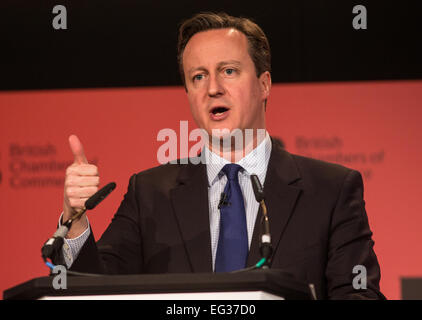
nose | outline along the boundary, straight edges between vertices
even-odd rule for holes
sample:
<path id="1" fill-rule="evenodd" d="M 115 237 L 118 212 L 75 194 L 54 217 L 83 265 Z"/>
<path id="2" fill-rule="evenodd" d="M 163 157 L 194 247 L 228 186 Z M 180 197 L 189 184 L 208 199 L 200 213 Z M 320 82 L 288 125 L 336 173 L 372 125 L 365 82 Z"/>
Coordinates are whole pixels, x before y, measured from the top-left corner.
<path id="1" fill-rule="evenodd" d="M 208 88 L 208 95 L 211 97 L 217 97 L 223 95 L 224 95 L 225 91 L 222 81 L 223 80 L 219 78 L 218 75 L 211 75 L 211 73 L 209 77 Z"/>

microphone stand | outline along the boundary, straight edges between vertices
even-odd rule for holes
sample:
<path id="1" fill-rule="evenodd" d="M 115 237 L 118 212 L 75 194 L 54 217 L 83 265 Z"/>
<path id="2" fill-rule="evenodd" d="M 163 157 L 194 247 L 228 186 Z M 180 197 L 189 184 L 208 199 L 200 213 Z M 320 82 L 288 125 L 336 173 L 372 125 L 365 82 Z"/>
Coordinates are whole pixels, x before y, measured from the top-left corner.
<path id="1" fill-rule="evenodd" d="M 271 265 L 271 258 L 273 251 L 271 240 L 271 236 L 269 223 L 269 219 L 267 209 L 265 202 L 265 195 L 264 190 L 260 181 L 256 174 L 251 174 L 250 177 L 256 201 L 260 204 L 262 211 L 261 225 L 260 244 L 260 252 L 261 256 L 264 261 L 261 267 L 265 269 L 269 268 Z"/>
<path id="2" fill-rule="evenodd" d="M 261 257 L 266 259 L 261 268 L 266 269 L 270 268 L 271 264 L 271 258 L 273 250 L 271 242 L 271 237 L 269 224 L 269 220 L 268 216 L 267 209 L 264 199 L 263 199 L 259 202 L 262 209 L 261 228 L 260 251 Z"/>
<path id="3" fill-rule="evenodd" d="M 262 210 L 261 226 L 260 239 L 260 248 L 261 260 L 256 264 L 250 267 L 238 270 L 233 271 L 230 273 L 235 273 L 249 271 L 257 269 L 269 269 L 271 266 L 271 260 L 273 249 L 271 242 L 271 236 L 270 232 L 269 219 L 267 209 L 265 202 L 265 196 L 263 188 L 261 184 L 257 175 L 253 174 L 250 177 L 256 201 L 259 203 Z M 223 193 L 222 196 L 223 199 Z"/>
<path id="4" fill-rule="evenodd" d="M 64 243 L 64 239 L 71 227 L 73 222 L 78 220 L 86 211 L 86 208 L 75 214 L 58 228 L 51 238 L 47 240 L 42 248 L 42 257 L 45 262 L 49 257 L 52 261 L 54 265 L 63 265 L 64 263 L 62 253 L 62 248 Z"/>
<path id="5" fill-rule="evenodd" d="M 102 201 L 115 189 L 116 185 L 114 182 L 111 182 L 98 191 L 87 200 L 84 207 L 81 211 L 76 213 L 68 220 L 61 225 L 56 231 L 52 237 L 45 242 L 41 250 L 44 263 L 49 257 L 55 265 L 59 264 L 64 265 L 63 257 L 62 252 L 62 247 L 64 243 L 64 240 L 74 221 L 78 220 L 87 210 L 92 210 Z"/>

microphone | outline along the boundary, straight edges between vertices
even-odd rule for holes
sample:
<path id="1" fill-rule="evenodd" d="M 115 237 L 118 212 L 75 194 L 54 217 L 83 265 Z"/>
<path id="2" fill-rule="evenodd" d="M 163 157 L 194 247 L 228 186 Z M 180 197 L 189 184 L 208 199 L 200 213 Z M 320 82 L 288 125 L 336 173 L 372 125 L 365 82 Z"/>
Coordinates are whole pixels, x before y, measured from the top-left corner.
<path id="1" fill-rule="evenodd" d="M 230 205 L 230 204 L 227 200 L 228 197 L 226 193 L 224 192 L 222 192 L 220 198 L 218 206 L 218 209 L 220 209 L 224 206 Z"/>
<path id="2" fill-rule="evenodd" d="M 85 206 L 86 210 L 92 210 L 111 193 L 116 187 L 116 183 L 112 182 L 111 182 L 98 191 L 85 202 Z"/>
<path id="3" fill-rule="evenodd" d="M 265 199 L 265 196 L 263 188 L 259 179 L 257 175 L 253 174 L 250 176 L 254 193 L 256 200 L 259 203 Z"/>
<path id="4" fill-rule="evenodd" d="M 116 185 L 113 181 L 102 188 L 89 198 L 85 203 L 85 208 L 81 211 L 72 216 L 72 217 L 61 225 L 56 231 L 51 238 L 48 239 L 44 244 L 41 250 L 44 261 L 48 258 L 50 258 L 54 255 L 56 255 L 64 243 L 64 239 L 68 232 L 73 222 L 81 217 L 83 213 L 87 210 L 92 210 L 114 190 Z"/>
<path id="5" fill-rule="evenodd" d="M 256 200 L 260 205 L 262 209 L 262 214 L 263 214 L 261 222 L 260 252 L 262 257 L 266 259 L 265 261 L 264 268 L 268 268 L 270 264 L 270 260 L 273 250 L 271 242 L 271 236 L 270 231 L 269 220 L 267 212 L 267 208 L 265 202 L 265 196 L 263 188 L 261 183 L 257 175 L 253 174 L 250 176 L 253 189 Z"/>

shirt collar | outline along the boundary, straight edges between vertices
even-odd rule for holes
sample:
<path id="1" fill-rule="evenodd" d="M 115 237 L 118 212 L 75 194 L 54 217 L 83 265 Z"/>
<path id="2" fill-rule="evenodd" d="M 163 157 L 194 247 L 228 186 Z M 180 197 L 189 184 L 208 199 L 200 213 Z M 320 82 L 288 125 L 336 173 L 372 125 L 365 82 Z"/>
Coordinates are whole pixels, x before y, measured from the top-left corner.
<path id="1" fill-rule="evenodd" d="M 243 167 L 244 171 L 247 175 L 256 174 L 263 185 L 264 183 L 267 169 L 272 147 L 271 140 L 267 131 L 264 139 L 258 146 L 239 161 L 236 163 Z M 206 160 L 207 172 L 209 186 L 213 185 L 220 177 L 220 174 L 223 167 L 230 162 L 213 152 L 206 146 L 204 148 L 204 155 Z"/>

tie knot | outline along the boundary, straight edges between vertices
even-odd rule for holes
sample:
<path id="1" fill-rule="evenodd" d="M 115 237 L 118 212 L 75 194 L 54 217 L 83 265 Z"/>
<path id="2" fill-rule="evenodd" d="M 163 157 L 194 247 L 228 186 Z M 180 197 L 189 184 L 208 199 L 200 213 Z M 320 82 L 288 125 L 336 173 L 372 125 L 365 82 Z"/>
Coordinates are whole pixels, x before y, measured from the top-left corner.
<path id="1" fill-rule="evenodd" d="M 229 181 L 230 180 L 236 180 L 237 182 L 238 172 L 243 168 L 239 165 L 237 164 L 226 164 L 222 169 L 222 170 L 226 175 Z"/>

